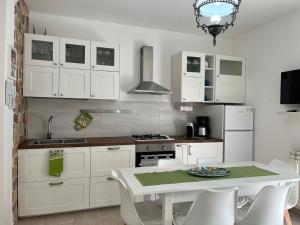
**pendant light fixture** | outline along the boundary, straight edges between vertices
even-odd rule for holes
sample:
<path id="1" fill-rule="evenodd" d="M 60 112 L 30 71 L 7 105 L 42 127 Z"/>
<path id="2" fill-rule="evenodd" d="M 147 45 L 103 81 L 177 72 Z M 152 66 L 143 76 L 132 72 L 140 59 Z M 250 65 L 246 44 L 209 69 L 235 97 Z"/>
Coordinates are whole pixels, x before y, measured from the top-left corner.
<path id="1" fill-rule="evenodd" d="M 194 4 L 194 12 L 196 17 L 197 27 L 202 29 L 206 34 L 207 32 L 213 36 L 213 41 L 214 47 L 216 44 L 216 37 L 222 32 L 228 29 L 229 27 L 234 25 L 234 21 L 236 20 L 236 16 L 239 10 L 239 5 L 240 7 L 241 0 L 196 0 Z"/>

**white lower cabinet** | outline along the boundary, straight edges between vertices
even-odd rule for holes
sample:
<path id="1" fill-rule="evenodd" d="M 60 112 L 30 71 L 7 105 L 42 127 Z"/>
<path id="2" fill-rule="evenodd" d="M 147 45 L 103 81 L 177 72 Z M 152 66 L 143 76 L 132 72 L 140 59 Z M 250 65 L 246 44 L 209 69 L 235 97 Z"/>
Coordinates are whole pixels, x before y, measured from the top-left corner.
<path id="1" fill-rule="evenodd" d="M 111 179 L 110 176 L 105 176 L 103 177 L 93 177 L 91 178 L 90 199 L 90 207 L 93 208 L 104 206 L 108 206 L 119 205 L 120 203 L 120 194 L 119 187 L 117 181 Z"/>
<path id="2" fill-rule="evenodd" d="M 176 149 L 176 158 L 182 159 L 183 163 L 186 164 L 191 165 L 195 165 L 199 163 L 219 163 L 223 162 L 223 143 L 221 142 L 213 142 L 211 143 L 185 143 L 183 144 L 179 143 L 175 145 Z"/>
<path id="3" fill-rule="evenodd" d="M 110 176 L 112 171 L 121 168 L 128 168 L 135 167 L 135 145 L 120 145 L 118 146 L 109 146 L 91 147 L 91 182 L 90 207 L 93 208 L 99 207 L 116 205 L 120 204 L 120 196 L 118 184 L 116 181 L 112 180 Z"/>
<path id="4" fill-rule="evenodd" d="M 19 151 L 18 158 L 19 178 L 19 182 L 49 181 L 56 180 L 58 177 L 49 176 L 49 149 L 29 149 Z M 64 168 L 60 178 L 62 179 L 86 178 L 90 177 L 90 147 L 78 147 L 76 148 L 62 148 L 64 151 Z"/>
<path id="5" fill-rule="evenodd" d="M 74 179 L 62 180 L 58 179 L 54 181 L 49 181 L 29 183 L 19 183 L 19 216 L 28 216 L 62 212 L 84 209 L 89 208 L 89 190 L 90 178 L 82 178 L 80 179 Z"/>
<path id="6" fill-rule="evenodd" d="M 91 147 L 91 176 L 93 177 L 97 177 L 110 176 L 111 172 L 111 170 L 121 168 L 127 168 L 134 167 L 135 165 L 135 145 L 122 145 L 118 146 L 109 146 Z"/>
<path id="7" fill-rule="evenodd" d="M 92 208 L 116 205 L 120 204 L 120 196 L 118 183 L 110 178 L 110 174 L 112 169 L 126 168 L 135 166 L 135 145 L 119 145 L 117 146 L 85 147 L 63 148 L 64 152 L 64 167 L 63 172 L 60 177 L 55 177 L 49 176 L 49 149 L 36 149 L 20 150 L 18 162 L 19 180 L 18 202 L 19 206 L 19 217 L 56 213 Z"/>

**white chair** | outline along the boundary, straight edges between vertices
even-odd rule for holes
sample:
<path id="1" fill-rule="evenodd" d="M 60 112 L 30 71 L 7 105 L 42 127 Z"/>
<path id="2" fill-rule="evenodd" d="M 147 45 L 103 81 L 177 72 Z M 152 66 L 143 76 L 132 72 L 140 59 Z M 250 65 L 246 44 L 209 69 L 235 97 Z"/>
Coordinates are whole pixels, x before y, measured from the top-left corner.
<path id="1" fill-rule="evenodd" d="M 289 194 L 290 186 L 267 186 L 261 190 L 250 207 L 247 212 L 246 211 L 242 217 L 240 213 L 238 213 L 238 217 L 235 225 L 284 225 L 284 213 L 288 195 Z"/>
<path id="2" fill-rule="evenodd" d="M 125 183 L 120 179 L 115 171 L 112 171 L 112 174 L 111 174 L 114 179 L 118 181 L 120 189 L 121 199 L 121 208 L 120 206 L 121 215 L 123 222 L 127 225 L 161 225 L 162 223 L 162 211 L 158 204 L 154 202 L 143 202 L 134 204 L 133 200 L 132 200 L 129 192 Z"/>
<path id="3" fill-rule="evenodd" d="M 169 167 L 178 166 L 182 166 L 183 164 L 182 160 L 178 159 L 159 159 L 158 162 L 158 166 L 161 167 Z"/>
<path id="4" fill-rule="evenodd" d="M 296 206 L 298 201 L 299 193 L 299 182 L 287 182 L 286 185 L 288 185 L 292 184 L 291 190 L 288 199 L 286 207 L 285 216 L 285 220 L 287 224 L 288 225 L 292 225 L 292 224 L 288 210 Z M 279 159 L 274 159 L 269 163 L 269 167 L 276 172 L 287 173 L 287 174 L 296 173 L 298 174 L 299 172 L 298 164 L 294 163 L 288 163 L 283 161 L 277 160 Z"/>
<path id="5" fill-rule="evenodd" d="M 174 216 L 174 225 L 194 225 L 198 224 L 205 225 L 233 225 L 235 220 L 236 214 L 237 199 L 238 189 L 234 188 L 235 189 L 215 190 L 201 190 L 196 200 L 193 204 L 191 208 L 186 216 Z"/>

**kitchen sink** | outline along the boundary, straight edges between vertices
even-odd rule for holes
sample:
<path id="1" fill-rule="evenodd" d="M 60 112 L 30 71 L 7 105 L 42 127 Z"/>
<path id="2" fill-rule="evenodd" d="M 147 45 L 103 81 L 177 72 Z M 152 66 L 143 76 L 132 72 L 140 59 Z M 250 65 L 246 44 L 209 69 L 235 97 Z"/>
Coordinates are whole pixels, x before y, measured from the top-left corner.
<path id="1" fill-rule="evenodd" d="M 85 138 L 75 138 L 73 139 L 43 139 L 31 140 L 29 143 L 29 145 L 39 145 L 56 144 L 83 144 L 87 143 L 87 139 Z"/>

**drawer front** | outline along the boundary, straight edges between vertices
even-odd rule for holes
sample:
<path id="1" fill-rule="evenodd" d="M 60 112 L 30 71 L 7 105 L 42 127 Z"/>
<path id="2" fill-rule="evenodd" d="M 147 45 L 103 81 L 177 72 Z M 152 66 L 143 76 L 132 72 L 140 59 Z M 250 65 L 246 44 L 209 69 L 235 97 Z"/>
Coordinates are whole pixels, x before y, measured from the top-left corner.
<path id="1" fill-rule="evenodd" d="M 91 150 L 91 175 L 92 177 L 101 176 L 108 176 L 111 174 L 111 170 L 121 168 L 127 168 L 134 167 L 135 163 L 135 146 L 133 145 L 124 145 L 120 146 L 112 146 L 92 147 Z"/>
<path id="2" fill-rule="evenodd" d="M 26 216 L 46 214 L 53 213 L 70 211 L 75 210 L 85 209 L 89 208 L 89 178 L 84 178 L 80 179 L 76 179 L 49 181 L 45 182 L 25 183 L 19 183 L 19 191 L 18 195 L 19 199 L 19 216 Z"/>
<path id="3" fill-rule="evenodd" d="M 109 179 L 109 175 L 104 177 L 95 177 L 91 178 L 90 199 L 90 207 L 92 208 L 108 206 L 119 205 L 120 203 L 120 193 L 118 183 L 117 181 Z"/>
<path id="4" fill-rule="evenodd" d="M 32 182 L 39 181 L 54 180 L 58 178 L 56 177 L 49 176 L 49 149 L 33 149 L 31 150 L 25 150 L 19 151 L 19 162 L 18 166 L 19 170 L 19 182 Z M 60 179 L 81 178 L 90 177 L 90 147 L 85 147 L 83 148 L 64 148 L 64 168 L 63 172 L 60 177 Z"/>

